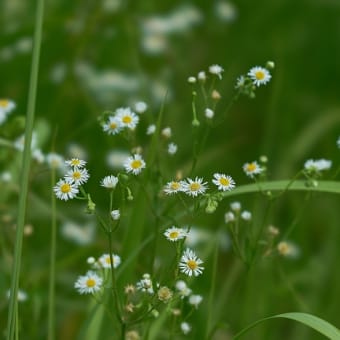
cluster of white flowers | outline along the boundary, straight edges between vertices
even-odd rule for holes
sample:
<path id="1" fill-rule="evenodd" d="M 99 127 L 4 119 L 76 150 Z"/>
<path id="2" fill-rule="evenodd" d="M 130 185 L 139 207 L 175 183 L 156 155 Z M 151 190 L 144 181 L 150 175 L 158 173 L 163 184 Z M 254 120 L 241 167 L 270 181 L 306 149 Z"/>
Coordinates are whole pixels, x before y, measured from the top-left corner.
<path id="1" fill-rule="evenodd" d="M 241 211 L 241 203 L 237 201 L 234 202 L 233 201 L 230 205 L 231 210 L 226 212 L 224 216 L 224 220 L 226 224 L 231 223 L 236 221 L 239 217 L 245 221 L 250 221 L 252 218 L 252 213 L 246 210 Z"/>
<path id="2" fill-rule="evenodd" d="M 196 76 L 189 76 L 188 79 L 188 83 L 193 84 L 197 83 L 197 79 L 200 83 L 204 83 L 207 79 L 207 75 L 205 71 L 199 71 L 196 78 Z M 224 71 L 224 70 L 221 65 L 216 64 L 212 64 L 214 65 L 209 66 L 208 71 L 209 74 L 216 76 L 220 79 L 222 79 L 222 74 Z"/>
<path id="3" fill-rule="evenodd" d="M 332 161 L 324 159 L 322 159 L 316 160 L 310 159 L 306 161 L 304 165 L 304 169 L 308 172 L 319 172 L 323 171 L 328 170 L 330 169 L 332 165 Z"/>
<path id="4" fill-rule="evenodd" d="M 87 182 L 90 176 L 87 169 L 85 168 L 86 162 L 77 158 L 73 158 L 73 159 L 65 161 L 65 163 L 69 168 L 65 176 L 57 182 L 53 189 L 57 198 L 67 201 L 67 200 L 75 198 L 79 192 L 79 187 Z"/>
<path id="5" fill-rule="evenodd" d="M 250 97 L 251 98 L 255 98 L 255 92 L 256 88 L 262 85 L 266 85 L 271 79 L 271 75 L 269 70 L 274 68 L 275 66 L 274 62 L 270 61 L 266 62 L 266 67 L 257 66 L 253 67 L 248 71 L 247 75 L 242 75 L 237 78 L 235 87 L 238 91 L 240 93 Z"/>
<path id="6" fill-rule="evenodd" d="M 116 110 L 113 115 L 109 115 L 106 121 L 102 126 L 103 130 L 110 135 L 115 135 L 119 133 L 124 129 L 128 129 L 133 130 L 135 129 L 139 121 L 139 117 L 132 111 L 130 107 L 125 108 L 121 107 Z M 140 102 L 137 108 L 139 111 L 143 111 L 144 107 L 141 108 Z"/>
<path id="7" fill-rule="evenodd" d="M 171 181 L 166 184 L 164 188 L 164 192 L 168 195 L 176 194 L 177 193 L 182 192 L 190 196 L 195 197 L 199 195 L 204 194 L 208 188 L 207 182 L 204 182 L 203 178 L 195 177 L 195 179 L 189 178 L 184 179 L 186 180 L 175 181 Z M 213 176 L 212 183 L 216 185 L 219 191 L 229 191 L 235 188 L 235 182 L 231 176 L 219 173 L 215 173 Z"/>
<path id="8" fill-rule="evenodd" d="M 15 109 L 16 105 L 14 101 L 7 99 L 0 99 L 0 125 L 4 123 L 7 119 L 8 115 Z"/>

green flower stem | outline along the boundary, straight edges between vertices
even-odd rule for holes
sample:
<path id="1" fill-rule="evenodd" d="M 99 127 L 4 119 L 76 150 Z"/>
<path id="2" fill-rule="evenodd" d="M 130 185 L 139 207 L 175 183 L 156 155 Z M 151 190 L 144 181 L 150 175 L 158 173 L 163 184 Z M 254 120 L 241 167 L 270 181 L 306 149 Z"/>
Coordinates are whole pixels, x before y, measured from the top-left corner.
<path id="1" fill-rule="evenodd" d="M 51 191 L 51 238 L 50 261 L 49 287 L 48 322 L 48 339 L 51 340 L 55 339 L 55 278 L 56 254 L 56 198 L 53 189 Z M 53 188 L 56 178 L 55 173 L 55 169 L 52 169 L 51 176 L 51 188 Z"/>
<path id="2" fill-rule="evenodd" d="M 17 226 L 15 244 L 13 269 L 13 273 L 11 285 L 9 307 L 7 329 L 7 340 L 13 340 L 16 327 L 16 325 L 19 321 L 15 317 L 18 308 L 17 299 L 21 263 L 23 235 L 25 219 L 26 207 L 31 156 L 31 144 L 34 120 L 35 107 L 37 88 L 40 53 L 44 6 L 44 0 L 38 0 L 37 5 L 35 25 L 34 40 L 30 79 L 28 99 L 26 124 L 25 133 L 25 139 L 22 166 L 20 179 L 20 191 L 18 207 L 18 211 Z"/>
<path id="3" fill-rule="evenodd" d="M 207 319 L 206 334 L 206 338 L 207 340 L 211 339 L 210 334 L 212 330 L 212 321 L 215 309 L 214 306 L 214 300 L 216 285 L 217 272 L 218 262 L 218 241 L 219 241 L 218 237 L 216 237 L 214 250 L 213 253 L 213 259 L 212 272 L 210 285 L 210 289 L 208 307 Z"/>
<path id="4" fill-rule="evenodd" d="M 108 234 L 107 232 L 109 244 L 110 264 L 111 275 L 112 285 L 112 290 L 115 307 L 116 316 L 121 326 L 121 338 L 124 339 L 124 334 L 125 324 L 122 319 L 121 317 L 121 313 L 119 301 L 119 296 L 117 288 L 116 275 L 114 265 L 114 259 L 112 253 L 113 253 L 112 240 L 112 230 L 109 230 Z"/>

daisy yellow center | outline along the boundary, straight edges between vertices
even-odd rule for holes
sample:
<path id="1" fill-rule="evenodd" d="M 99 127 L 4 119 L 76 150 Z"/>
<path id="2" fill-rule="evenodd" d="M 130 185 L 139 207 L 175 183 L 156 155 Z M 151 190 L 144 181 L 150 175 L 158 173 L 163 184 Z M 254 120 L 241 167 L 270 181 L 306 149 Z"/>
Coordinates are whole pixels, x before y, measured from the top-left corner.
<path id="1" fill-rule="evenodd" d="M 255 76 L 257 80 L 263 80 L 265 77 L 265 73 L 262 71 L 257 71 L 256 73 L 255 71 Z"/>
<path id="2" fill-rule="evenodd" d="M 219 179 L 219 181 L 222 186 L 229 186 L 230 184 L 230 182 L 227 178 L 223 177 Z"/>
<path id="3" fill-rule="evenodd" d="M 71 190 L 71 185 L 67 183 L 65 183 L 61 185 L 60 189 L 62 193 L 69 193 Z"/>
<path id="4" fill-rule="evenodd" d="M 111 122 L 110 124 L 110 128 L 113 129 L 117 128 L 117 124 L 115 122 Z"/>
<path id="5" fill-rule="evenodd" d="M 132 122 L 132 117 L 130 116 L 124 116 L 122 119 L 123 123 L 128 124 Z"/>
<path id="6" fill-rule="evenodd" d="M 73 178 L 77 180 L 79 180 L 81 177 L 81 173 L 79 171 L 75 171 L 73 174 Z"/>
<path id="7" fill-rule="evenodd" d="M 142 162 L 139 160 L 133 160 L 131 163 L 131 167 L 134 169 L 138 169 L 142 166 Z"/>
<path id="8" fill-rule="evenodd" d="M 198 266 L 196 261 L 194 260 L 190 260 L 188 261 L 187 262 L 187 266 L 192 270 L 198 269 L 197 268 Z"/>
<path id="9" fill-rule="evenodd" d="M 0 107 L 5 108 L 8 106 L 9 102 L 8 100 L 0 100 Z"/>
<path id="10" fill-rule="evenodd" d="M 251 163 L 247 165 L 247 171 L 251 172 L 255 171 L 257 167 L 255 163 Z"/>
<path id="11" fill-rule="evenodd" d="M 201 185 L 199 183 L 195 182 L 193 183 L 191 183 L 190 186 L 190 190 L 193 191 L 198 191 L 201 187 Z"/>
<path id="12" fill-rule="evenodd" d="M 178 190 L 180 188 L 180 184 L 177 182 L 172 182 L 171 185 L 171 189 L 174 190 Z"/>
<path id="13" fill-rule="evenodd" d="M 173 239 L 178 238 L 179 234 L 179 232 L 177 231 L 173 231 L 169 233 L 169 237 Z"/>
<path id="14" fill-rule="evenodd" d="M 105 260 L 105 261 L 107 264 L 111 264 L 111 258 L 109 257 L 108 256 Z"/>
<path id="15" fill-rule="evenodd" d="M 72 166 L 79 166 L 80 165 L 80 161 L 78 160 L 72 160 L 71 163 Z"/>
<path id="16" fill-rule="evenodd" d="M 87 279 L 86 284 L 87 287 L 92 288 L 96 285 L 96 281 L 92 278 L 88 278 L 90 279 Z"/>

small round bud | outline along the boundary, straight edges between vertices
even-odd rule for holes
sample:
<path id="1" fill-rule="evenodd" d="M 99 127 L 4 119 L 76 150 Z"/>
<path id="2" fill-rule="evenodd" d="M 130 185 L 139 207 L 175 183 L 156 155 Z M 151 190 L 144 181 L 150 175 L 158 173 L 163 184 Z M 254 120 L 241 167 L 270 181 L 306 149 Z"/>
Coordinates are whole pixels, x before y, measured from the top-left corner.
<path id="1" fill-rule="evenodd" d="M 188 82 L 191 84 L 197 83 L 195 82 L 197 81 L 195 77 L 192 76 L 188 78 Z"/>
<path id="2" fill-rule="evenodd" d="M 266 66 L 267 69 L 274 69 L 275 67 L 275 63 L 272 61 L 267 61 Z"/>
<path id="3" fill-rule="evenodd" d="M 120 218 L 120 210 L 116 209 L 118 210 L 115 210 L 111 211 L 111 213 L 110 214 L 113 220 L 119 220 Z"/>
<path id="4" fill-rule="evenodd" d="M 220 94 L 217 90 L 213 90 L 211 94 L 211 97 L 212 99 L 217 101 L 221 99 L 221 95 Z"/>
<path id="5" fill-rule="evenodd" d="M 205 114 L 206 118 L 211 119 L 214 117 L 214 111 L 208 108 L 205 109 Z"/>

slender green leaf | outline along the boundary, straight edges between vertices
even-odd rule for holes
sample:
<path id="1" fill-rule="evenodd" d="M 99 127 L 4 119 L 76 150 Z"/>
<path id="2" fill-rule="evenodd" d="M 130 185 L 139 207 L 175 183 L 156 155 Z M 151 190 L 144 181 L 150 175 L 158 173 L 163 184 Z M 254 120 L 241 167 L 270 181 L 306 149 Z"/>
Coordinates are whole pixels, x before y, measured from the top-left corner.
<path id="1" fill-rule="evenodd" d="M 265 321 L 276 318 L 284 318 L 293 320 L 301 323 L 315 330 L 331 340 L 340 340 L 340 331 L 334 326 L 328 322 L 320 318 L 310 314 L 304 313 L 294 312 L 288 313 L 280 314 L 258 320 L 247 327 L 234 336 L 233 340 L 239 339 L 241 336 L 259 324 Z"/>

